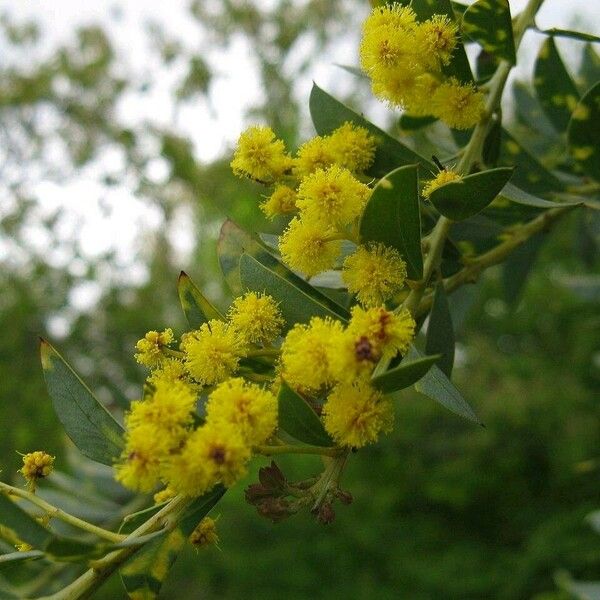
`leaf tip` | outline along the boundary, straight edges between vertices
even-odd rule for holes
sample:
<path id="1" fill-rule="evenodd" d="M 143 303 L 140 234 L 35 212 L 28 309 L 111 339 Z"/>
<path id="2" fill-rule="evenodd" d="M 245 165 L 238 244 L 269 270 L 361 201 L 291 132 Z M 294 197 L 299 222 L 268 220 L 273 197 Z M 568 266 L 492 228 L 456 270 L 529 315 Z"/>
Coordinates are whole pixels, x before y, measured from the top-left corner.
<path id="1" fill-rule="evenodd" d="M 40 336 L 40 355 L 42 367 L 44 371 L 48 371 L 52 368 L 52 364 L 51 357 L 53 350 L 53 348 L 49 342 Z"/>

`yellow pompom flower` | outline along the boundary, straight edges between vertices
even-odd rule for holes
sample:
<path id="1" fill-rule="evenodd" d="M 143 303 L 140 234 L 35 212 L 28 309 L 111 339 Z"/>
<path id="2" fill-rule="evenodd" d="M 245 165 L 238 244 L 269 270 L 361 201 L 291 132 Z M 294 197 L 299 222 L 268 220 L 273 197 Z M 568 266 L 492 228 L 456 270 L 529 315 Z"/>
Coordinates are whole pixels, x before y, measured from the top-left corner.
<path id="1" fill-rule="evenodd" d="M 357 341 L 364 340 L 369 342 L 371 351 L 382 357 L 392 358 L 399 353 L 404 354 L 408 349 L 414 337 L 416 324 L 409 311 L 405 309 L 397 314 L 380 307 L 366 309 L 356 306 L 352 309 L 350 322 L 347 329 L 348 333 Z"/>
<path id="2" fill-rule="evenodd" d="M 373 388 L 365 381 L 359 381 L 353 384 L 341 384 L 335 387 L 327 399 L 323 407 L 323 419 L 325 428 L 337 443 L 343 446 L 358 448 L 376 442 L 381 432 L 387 433 L 392 430 L 394 413 L 391 401 Z"/>
<path id="3" fill-rule="evenodd" d="M 152 385 L 156 385 L 162 382 L 174 383 L 173 382 L 185 381 L 187 377 L 187 372 L 182 361 L 175 358 L 165 358 L 156 369 L 152 371 L 146 381 Z"/>
<path id="4" fill-rule="evenodd" d="M 301 145 L 297 152 L 294 162 L 294 174 L 300 179 L 310 174 L 319 169 L 324 169 L 330 166 L 336 162 L 336 157 L 333 151 L 330 137 L 315 136 Z"/>
<path id="5" fill-rule="evenodd" d="M 260 207 L 263 212 L 268 218 L 272 219 L 277 216 L 290 213 L 296 211 L 296 191 L 285 185 L 277 185 L 272 193 L 265 201 L 260 204 Z"/>
<path id="6" fill-rule="evenodd" d="M 271 128 L 264 126 L 251 126 L 240 135 L 231 165 L 233 171 L 237 176 L 247 177 L 262 183 L 271 183 L 281 178 L 292 167 L 292 160 L 286 153 L 284 144 L 282 140 L 277 139 Z"/>
<path id="7" fill-rule="evenodd" d="M 323 226 L 340 227 L 350 223 L 360 215 L 371 193 L 370 188 L 356 179 L 349 170 L 334 164 L 326 170 L 319 169 L 302 180 L 298 189 L 298 198 L 296 203 L 302 216 Z"/>
<path id="8" fill-rule="evenodd" d="M 461 84 L 453 78 L 439 85 L 432 99 L 431 107 L 433 115 L 439 118 L 452 128 L 461 129 L 467 129 L 475 125 L 481 118 L 485 108 L 484 101 L 484 95 L 471 84 Z"/>
<path id="9" fill-rule="evenodd" d="M 330 135 L 330 147 L 335 157 L 335 161 L 338 165 L 355 173 L 363 172 L 371 166 L 373 162 L 376 148 L 376 140 L 367 129 L 355 125 L 347 121 Z"/>
<path id="10" fill-rule="evenodd" d="M 412 30 L 416 25 L 416 14 L 412 8 L 408 6 L 403 6 L 397 3 L 391 3 L 386 5 L 375 7 L 365 21 L 363 25 L 363 32 L 367 34 L 375 30 L 381 26 L 388 26 L 399 29 Z"/>
<path id="11" fill-rule="evenodd" d="M 181 452 L 173 457 L 165 467 L 164 474 L 166 479 L 173 490 L 186 496 L 197 497 L 212 489 L 216 484 L 220 482 L 229 487 L 244 475 L 246 471 L 246 464 L 251 454 L 249 447 L 238 429 L 228 424 L 221 423 L 218 427 L 206 425 L 199 428 L 191 434 Z"/>
<path id="12" fill-rule="evenodd" d="M 424 73 L 414 78 L 404 89 L 402 93 L 403 105 L 408 114 L 414 117 L 431 115 L 431 100 L 440 84 L 437 78 L 429 73 Z"/>
<path id="13" fill-rule="evenodd" d="M 406 264 L 396 249 L 388 247 L 381 243 L 375 244 L 371 243 L 367 246 L 359 246 L 356 251 L 345 259 L 343 266 L 342 277 L 349 291 L 357 296 L 358 301 L 365 306 L 373 306 L 382 304 L 400 290 L 403 286 L 407 275 Z"/>
<path id="14" fill-rule="evenodd" d="M 361 68 L 372 78 L 382 80 L 394 72 L 407 71 L 413 71 L 417 63 L 415 43 L 415 36 L 413 31 L 386 25 L 382 25 L 370 31 L 365 24 L 363 35 L 359 51 Z"/>
<path id="15" fill-rule="evenodd" d="M 415 104 L 414 99 L 419 73 L 411 70 L 400 70 L 389 74 L 381 79 L 372 79 L 372 92 L 378 98 L 386 102 L 391 107 L 405 107 L 409 102 L 412 106 Z M 410 111 L 414 112 L 412 107 Z"/>
<path id="16" fill-rule="evenodd" d="M 248 292 L 243 296 L 236 298 L 233 302 L 228 314 L 231 326 L 240 338 L 248 342 L 259 344 L 269 344 L 278 337 L 284 324 L 284 320 L 279 309 L 278 304 L 270 295 L 252 292 Z"/>
<path id="17" fill-rule="evenodd" d="M 242 378 L 232 378 L 222 383 L 210 394 L 206 407 L 207 426 L 219 427 L 223 423 L 235 426 L 242 434 L 248 445 L 253 446 L 263 444 L 271 436 L 277 425 L 278 408 L 277 399 L 271 392 L 262 388 L 255 384 L 245 382 Z"/>
<path id="18" fill-rule="evenodd" d="M 166 431 L 171 435 L 184 435 L 183 429 L 193 422 L 193 413 L 196 407 L 197 397 L 195 391 L 186 383 L 179 381 L 157 381 L 151 396 L 144 400 L 132 402 L 130 410 L 125 417 L 125 424 L 129 430 L 133 429 L 148 423 L 154 424 L 158 429 Z"/>
<path id="19" fill-rule="evenodd" d="M 150 331 L 141 339 L 135 344 L 138 351 L 135 355 L 137 362 L 149 368 L 153 368 L 159 365 L 164 358 L 162 349 L 172 343 L 174 338 L 172 330 L 169 327 L 162 332 Z"/>
<path id="20" fill-rule="evenodd" d="M 279 249 L 285 263 L 293 269 L 297 270 L 310 277 L 333 267 L 341 251 L 341 244 L 339 240 L 331 239 L 332 233 L 313 221 L 300 219 L 295 216 L 279 239 Z"/>
<path id="21" fill-rule="evenodd" d="M 174 498 L 176 494 L 174 490 L 168 486 L 153 495 L 153 499 L 154 503 L 158 505 L 166 502 Z"/>
<path id="22" fill-rule="evenodd" d="M 151 492 L 160 482 L 162 465 L 174 448 L 173 440 L 164 430 L 153 423 L 144 423 L 128 431 L 125 448 L 119 461 L 115 466 L 115 478 L 126 487 L 133 490 L 144 492 Z M 175 445 L 180 442 L 177 438 Z"/>
<path id="23" fill-rule="evenodd" d="M 221 382 L 231 375 L 237 368 L 240 358 L 244 355 L 246 350 L 245 343 L 234 329 L 224 322 L 217 320 L 212 320 L 201 325 L 200 329 L 190 333 L 182 338 L 181 348 L 185 354 L 184 363 L 189 374 L 199 383 L 203 385 L 211 385 Z"/>
<path id="24" fill-rule="evenodd" d="M 456 172 L 449 169 L 444 169 L 439 172 L 434 179 L 428 181 L 422 191 L 422 196 L 428 199 L 435 190 L 448 183 L 459 181 L 462 179 L 461 175 Z"/>
<path id="25" fill-rule="evenodd" d="M 317 390 L 333 381 L 329 365 L 330 348 L 338 337 L 344 333 L 340 322 L 329 319 L 313 317 L 308 325 L 302 324 L 296 324 L 293 329 L 288 332 L 281 349 L 282 376 L 285 381 L 298 390 Z"/>
<path id="26" fill-rule="evenodd" d="M 341 383 L 350 383 L 361 378 L 370 377 L 375 366 L 381 357 L 381 349 L 380 344 L 373 344 L 367 336 L 357 336 L 352 331 L 345 330 L 342 334 L 335 337 L 329 344 L 328 365 L 333 381 Z"/>
<path id="27" fill-rule="evenodd" d="M 219 538 L 216 527 L 216 521 L 210 517 L 204 517 L 189 536 L 190 543 L 196 548 L 201 548 L 218 544 Z"/>
<path id="28" fill-rule="evenodd" d="M 434 15 L 433 17 L 418 25 L 416 29 L 416 44 L 422 61 L 430 68 L 437 69 L 442 65 L 447 65 L 450 61 L 452 53 L 456 46 L 457 42 L 458 26 L 446 15 Z"/>
<path id="29" fill-rule="evenodd" d="M 23 465 L 20 470 L 20 472 L 23 476 L 31 489 L 34 489 L 37 481 L 50 475 L 53 469 L 55 457 L 43 451 L 36 451 L 22 456 Z"/>

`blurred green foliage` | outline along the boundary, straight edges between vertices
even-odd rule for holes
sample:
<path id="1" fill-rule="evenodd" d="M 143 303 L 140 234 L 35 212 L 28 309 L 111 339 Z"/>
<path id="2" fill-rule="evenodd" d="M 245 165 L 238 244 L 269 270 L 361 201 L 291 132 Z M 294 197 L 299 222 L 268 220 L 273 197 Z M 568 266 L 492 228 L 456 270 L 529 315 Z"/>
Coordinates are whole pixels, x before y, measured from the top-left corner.
<path id="1" fill-rule="evenodd" d="M 600 226 L 573 213 L 544 245 L 523 298 L 514 311 L 502 298 L 500 269 L 463 295 L 454 316 L 460 342 L 456 381 L 487 426 L 482 430 L 451 416 L 425 398 L 407 393 L 398 406 L 395 432 L 376 447 L 365 449 L 351 461 L 344 482 L 356 498 L 352 506 L 339 508 L 336 522 L 325 528 L 303 515 L 276 525 L 259 518 L 243 499 L 243 485 L 238 485 L 219 506 L 220 551 L 187 552 L 177 564 L 164 589 L 163 598 L 312 598 L 511 599 L 560 600 L 569 596 L 554 591 L 553 574 L 562 567 L 580 579 L 593 579 L 600 570 L 600 543 L 583 518 L 598 505 L 600 458 L 600 424 L 597 394 L 600 384 L 600 321 L 597 296 L 581 295 L 564 284 L 572 275 L 600 267 L 594 250 Z M 120 147 L 134 176 L 134 191 L 160 206 L 167 230 L 179 205 L 190 205 L 199 240 L 189 265 L 177 265 L 167 235 L 150 240 L 144 259 L 149 277 L 142 286 L 108 282 L 93 312 L 76 315 L 59 347 L 113 411 L 119 412 L 138 392 L 143 376 L 131 357 L 133 342 L 149 329 L 183 325 L 174 285 L 181 266 L 200 284 L 218 281 L 213 224 L 227 215 L 263 232 L 269 227 L 255 207 L 259 189 L 231 177 L 227 157 L 208 166 L 196 161 L 191 141 L 170 130 L 135 131 L 119 124 L 114 114 L 118 98 L 136 83 L 113 76 L 115 56 L 108 37 L 97 27 L 79 31 L 74 42 L 26 73 L 13 66 L 0 70 L 0 135 L 10 146 L 14 177 L 3 183 L 17 202 L 1 214 L 0 236 L 13 240 L 28 257 L 24 263 L 3 262 L 0 274 L 0 465 L 5 479 L 13 474 L 20 460 L 16 452 L 42 447 L 62 457 L 63 439 L 46 394 L 38 361 L 37 336 L 46 332 L 48 320 L 67 306 L 69 289 L 81 282 L 98 280 L 111 255 L 86 264 L 85 274 L 76 276 L 46 264 L 44 257 L 28 251 L 25 224 L 35 203 L 25 192 L 32 165 L 60 181 L 67 171 L 92 161 L 102 147 Z M 300 7 L 283 1 L 270 11 L 255 3 L 224 2 L 216 13 L 201 1 L 193 4 L 192 15 L 212 29 L 212 41 L 223 47 L 235 32 L 249 37 L 267 97 L 252 115 L 266 118 L 293 146 L 304 122 L 291 83 L 346 24 L 357 3 L 311 1 Z M 182 55 L 189 67 L 174 96 L 181 103 L 209 93 L 213 78 L 212 66 L 155 28 L 151 31 L 167 67 Z M 146 177 L 148 134 L 155 140 L 171 171 L 166 181 L 156 184 Z M 18 27 L 3 19 L 4 42 L 24 51 L 40 36 L 34 24 Z M 317 41 L 310 55 L 291 74 L 279 68 L 301 37 L 312 31 Z M 44 149 L 54 135 L 70 149 L 68 161 L 57 169 Z M 51 133 L 41 127 L 40 114 L 50 107 L 61 117 Z M 116 578 L 96 597 L 110 599 L 123 597 Z M 554 149 L 539 134 L 528 140 L 555 160 Z M 209 291 L 216 303 L 226 304 L 225 290 L 213 284 Z M 519 114 L 514 130 L 523 133 L 528 117 Z M 54 240 L 53 222 L 42 223 Z M 287 458 L 289 470 L 302 468 Z M 575 259 L 571 243 L 578 240 Z"/>

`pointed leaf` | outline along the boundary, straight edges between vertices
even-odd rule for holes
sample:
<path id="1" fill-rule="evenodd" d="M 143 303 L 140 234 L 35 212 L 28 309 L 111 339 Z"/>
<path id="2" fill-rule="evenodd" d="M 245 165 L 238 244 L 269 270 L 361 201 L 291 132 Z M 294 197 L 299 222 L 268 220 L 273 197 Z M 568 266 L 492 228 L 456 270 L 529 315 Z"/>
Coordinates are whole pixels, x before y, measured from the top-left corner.
<path id="1" fill-rule="evenodd" d="M 585 92 L 600 80 L 600 56 L 591 44 L 587 42 L 582 51 L 580 68 L 577 77 L 577 81 L 581 90 Z"/>
<path id="2" fill-rule="evenodd" d="M 432 116 L 414 116 L 407 113 L 403 113 L 399 120 L 399 126 L 401 130 L 409 132 L 418 130 L 427 126 L 437 121 L 437 118 Z"/>
<path id="3" fill-rule="evenodd" d="M 319 135 L 328 135 L 346 122 L 351 122 L 358 126 L 364 127 L 375 137 L 377 144 L 374 162 L 367 173 L 375 177 L 381 177 L 399 166 L 416 163 L 427 170 L 432 171 L 436 168 L 427 160 L 340 102 L 319 87 L 313 84 L 309 102 L 311 116 L 315 129 Z"/>
<path id="4" fill-rule="evenodd" d="M 513 36 L 512 21 L 508 0 L 478 0 L 467 9 L 463 15 L 462 30 L 470 38 L 479 43 L 487 52 L 516 65 L 516 56 Z"/>
<path id="5" fill-rule="evenodd" d="M 43 550 L 48 543 L 53 537 L 52 532 L 41 525 L 35 519 L 3 493 L 0 493 L 0 525 L 12 531 L 21 541 L 31 545 L 35 548 Z"/>
<path id="6" fill-rule="evenodd" d="M 421 230 L 418 188 L 417 165 L 409 165 L 393 171 L 380 180 L 374 189 L 362 215 L 359 229 L 362 242 L 381 242 L 398 250 L 406 262 L 409 279 L 422 279 L 423 271 L 423 262 L 421 248 Z"/>
<path id="7" fill-rule="evenodd" d="M 511 183 L 507 183 L 501 192 L 501 196 L 515 203 L 535 208 L 546 209 L 555 208 L 564 205 L 568 205 L 577 206 L 583 204 L 579 202 L 561 202 L 551 201 L 532 195 L 519 188 Z"/>
<path id="8" fill-rule="evenodd" d="M 553 38 L 549 37 L 540 48 L 534 70 L 534 86 L 538 100 L 548 118 L 559 132 L 566 131 L 571 115 L 579 100 L 579 95 L 574 83 L 566 69 L 557 49 Z"/>
<path id="9" fill-rule="evenodd" d="M 190 326 L 195 329 L 199 328 L 202 324 L 212 319 L 224 320 L 223 316 L 219 311 L 202 293 L 187 274 L 182 271 L 178 279 L 177 289 L 181 305 L 187 320 Z"/>
<path id="10" fill-rule="evenodd" d="M 442 372 L 450 378 L 454 362 L 455 344 L 455 338 L 453 324 L 447 297 L 442 280 L 436 287 L 427 330 L 425 350 L 427 355 L 437 354 L 441 354 L 442 358 L 437 363 Z"/>
<path id="11" fill-rule="evenodd" d="M 272 256 L 264 263 L 249 254 L 243 254 L 240 260 L 240 276 L 244 288 L 252 291 L 268 293 L 277 301 L 288 328 L 292 327 L 295 323 L 308 323 L 313 316 L 326 317 L 345 321 L 349 319 L 349 313 L 343 308 L 296 275 Z"/>
<path id="12" fill-rule="evenodd" d="M 572 156 L 585 172 L 599 182 L 600 180 L 600 83 L 599 81 L 584 96 L 574 110 L 569 124 L 568 133 L 569 150 Z"/>
<path id="13" fill-rule="evenodd" d="M 235 296 L 239 296 L 243 291 L 242 284 L 240 278 L 239 265 L 240 257 L 245 253 L 249 254 L 256 257 L 271 256 L 266 246 L 259 240 L 244 230 L 231 220 L 226 220 L 222 225 L 217 246 L 218 257 L 221 269 L 228 285 L 230 289 Z"/>
<path id="14" fill-rule="evenodd" d="M 279 427 L 297 440 L 308 444 L 320 446 L 333 446 L 334 443 L 324 427 L 322 421 L 305 399 L 296 392 L 283 381 L 278 395 L 279 413 Z"/>
<path id="15" fill-rule="evenodd" d="M 482 423 L 457 389 L 443 372 L 434 364 L 423 378 L 414 385 L 417 391 L 439 403 L 449 410 L 462 417 L 477 424 L 481 425 Z M 406 356 L 412 359 L 422 358 L 422 355 L 412 346 Z"/>
<path id="16" fill-rule="evenodd" d="M 0 554 L 0 570 L 7 569 L 17 563 L 44 558 L 44 552 L 37 550 L 31 550 L 33 551 L 13 552 L 6 554 Z M 2 590 L 0 590 L 0 600 L 2 600 Z M 17 596 L 13 597 L 17 599 Z"/>
<path id="17" fill-rule="evenodd" d="M 548 35 L 554 37 L 563 37 L 592 43 L 596 43 L 600 42 L 600 37 L 589 33 L 575 31 L 556 28 L 553 28 L 545 30 L 536 29 L 537 32 L 543 34 Z"/>
<path id="18" fill-rule="evenodd" d="M 108 465 L 112 465 L 124 446 L 123 439 L 123 429 L 60 355 L 47 341 L 42 340 L 40 347 L 42 365 L 49 394 L 52 400 L 54 409 L 67 434 L 82 453 L 93 460 Z"/>
<path id="19" fill-rule="evenodd" d="M 432 365 L 441 358 L 441 355 L 426 356 L 415 360 L 408 360 L 404 359 L 399 365 L 373 378 L 371 382 L 373 386 L 383 393 L 389 393 L 404 389 L 414 384 L 418 381 L 428 372 Z"/>
<path id="20" fill-rule="evenodd" d="M 429 199 L 438 211 L 443 215 L 452 220 L 457 221 L 468 218 L 480 212 L 490 204 L 501 191 L 512 175 L 514 169 L 506 167 L 502 167 L 466 176 L 462 180 L 445 184 L 432 192 Z"/>
<path id="21" fill-rule="evenodd" d="M 187 539 L 201 519 L 207 514 L 220 499 L 225 491 L 221 485 L 194 501 L 193 505 L 187 510 L 180 524 L 173 531 L 150 542 L 138 551 L 134 556 L 120 571 L 122 582 L 129 596 L 149 600 L 158 597 L 161 587 L 169 573 L 171 568 L 185 544 Z"/>
<path id="22" fill-rule="evenodd" d="M 512 307 L 516 306 L 526 283 L 530 272 L 534 265 L 540 249 L 545 239 L 544 233 L 538 233 L 530 238 L 523 244 L 514 250 L 502 266 L 502 280 L 504 291 L 505 300 Z"/>

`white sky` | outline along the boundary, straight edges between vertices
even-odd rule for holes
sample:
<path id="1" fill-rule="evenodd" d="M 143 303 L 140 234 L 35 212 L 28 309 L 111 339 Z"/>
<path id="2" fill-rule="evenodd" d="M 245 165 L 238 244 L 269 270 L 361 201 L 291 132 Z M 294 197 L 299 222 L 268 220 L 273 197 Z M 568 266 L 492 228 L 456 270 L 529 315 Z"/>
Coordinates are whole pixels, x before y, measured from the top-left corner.
<path id="1" fill-rule="evenodd" d="M 123 73 L 147 74 L 155 86 L 149 95 L 128 97 L 120 106 L 120 118 L 133 125 L 148 121 L 174 129 L 192 138 L 198 159 L 208 161 L 229 151 L 245 124 L 243 111 L 260 97 L 252 58 L 243 39 L 234 39 L 229 51 L 211 57 L 220 75 L 212 90 L 210 105 L 198 99 L 175 115 L 171 98 L 173 79 L 156 75 L 159 64 L 149 51 L 145 24 L 149 21 L 159 22 L 169 35 L 181 40 L 190 48 L 196 47 L 201 30 L 187 12 L 188 0 L 124 0 L 115 3 L 68 0 L 2 0 L 0 8 L 16 19 L 35 19 L 42 25 L 43 52 L 47 53 L 53 46 L 71 39 L 76 25 L 102 23 L 111 36 L 119 57 L 118 64 Z M 136 199 L 126 186 L 106 188 L 93 180 L 96 166 L 81 173 L 79 177 L 60 184 L 39 180 L 34 190 L 40 198 L 40 215 L 62 205 L 69 213 L 62 231 L 65 240 L 78 236 L 85 255 L 92 258 L 109 248 L 116 248 L 118 257 L 126 266 L 140 242 L 139 232 L 147 234 L 160 225 L 160 215 L 140 199 Z M 297 93 L 307 101 L 312 79 L 331 90 L 339 90 L 353 84 L 352 76 L 335 67 L 332 63 L 355 64 L 358 27 L 329 54 L 319 57 L 314 67 L 297 86 Z M 577 26 L 579 30 L 597 34 L 600 30 L 600 0 L 546 0 L 536 20 L 541 28 Z M 521 49 L 524 66 L 518 69 L 524 73 L 530 72 L 540 36 L 529 32 Z M 99 292 L 73 293 L 74 302 L 83 308 L 93 302 Z M 559 46 L 568 58 L 578 46 L 577 41 L 559 40 Z M 73 269 L 69 255 L 59 254 L 51 259 L 59 266 Z M 181 245 L 182 262 L 194 239 L 189 234 Z M 32 231 L 32 244 L 44 248 L 43 234 Z M 516 14 L 525 5 L 525 0 L 510 1 L 512 13 Z M 142 280 L 145 271 L 138 269 L 128 276 Z M 357 15 L 357 22 L 369 11 L 366 0 L 361 14 Z M 121 18 L 114 20 L 112 8 L 119 7 Z M 161 177 L 161 163 L 157 159 L 156 170 L 157 178 Z M 7 251 L 7 245 L 2 244 L 0 253 Z"/>

